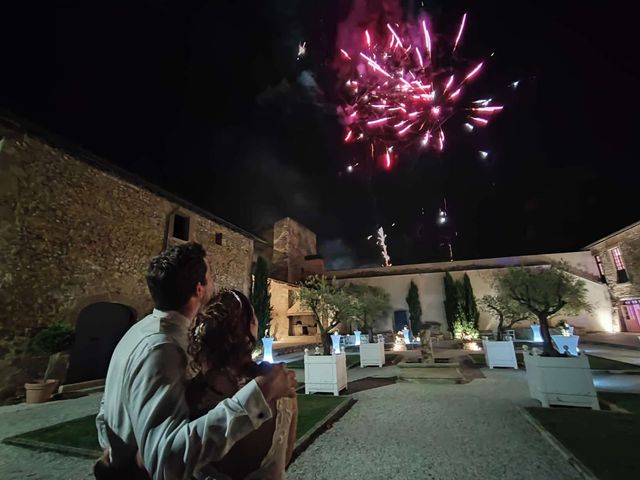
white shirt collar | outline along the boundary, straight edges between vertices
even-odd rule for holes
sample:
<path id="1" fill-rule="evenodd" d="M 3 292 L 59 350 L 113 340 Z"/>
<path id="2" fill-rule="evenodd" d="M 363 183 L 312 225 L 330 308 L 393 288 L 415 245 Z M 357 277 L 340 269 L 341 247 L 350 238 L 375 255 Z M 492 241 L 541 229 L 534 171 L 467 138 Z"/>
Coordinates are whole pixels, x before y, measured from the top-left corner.
<path id="1" fill-rule="evenodd" d="M 158 309 L 154 309 L 152 315 L 159 319 L 160 327 L 161 332 L 166 334 L 174 339 L 186 353 L 188 345 L 188 333 L 191 323 L 189 319 L 177 311 L 163 311 Z"/>

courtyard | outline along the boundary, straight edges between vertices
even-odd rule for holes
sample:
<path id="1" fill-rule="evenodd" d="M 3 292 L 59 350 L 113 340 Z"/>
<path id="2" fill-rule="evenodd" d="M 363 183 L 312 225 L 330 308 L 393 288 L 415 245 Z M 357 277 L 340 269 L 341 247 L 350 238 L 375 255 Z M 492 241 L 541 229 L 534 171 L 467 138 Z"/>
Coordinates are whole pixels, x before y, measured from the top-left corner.
<path id="1" fill-rule="evenodd" d="M 112 454 L 96 468 L 99 480 L 131 475 L 166 480 L 185 477 L 225 479 L 360 480 L 612 480 L 636 478 L 640 432 L 640 222 L 636 189 L 619 180 L 638 177 L 634 86 L 639 84 L 634 17 L 612 3 L 519 1 L 291 0 L 274 2 L 202 1 L 67 2 L 9 2 L 3 9 L 3 86 L 0 90 L 0 479 L 90 479 L 103 445 Z"/>
<path id="2" fill-rule="evenodd" d="M 322 426 L 314 440 L 300 452 L 288 469 L 289 479 L 384 479 L 389 478 L 464 479 L 491 478 L 517 479 L 575 479 L 584 478 L 570 451 L 549 440 L 548 435 L 533 424 L 526 408 L 539 406 L 538 402 L 530 399 L 524 369 L 492 369 L 473 365 L 465 351 L 436 349 L 436 356 L 458 359 L 466 384 L 441 384 L 397 382 L 343 392 L 340 397 L 351 397 L 356 401 L 345 413 Z M 65 478 L 91 479 L 93 459 L 80 457 L 72 452 L 56 452 L 0 443 L 0 478 L 58 479 L 63 471 Z M 82 397 L 32 405 L 22 404 L 0 407 L 0 438 L 4 439 L 49 426 L 95 414 L 101 397 L 100 391 Z M 640 398 L 640 376 L 594 369 L 594 380 L 601 398 L 607 398 L 608 392 L 628 392 Z M 364 379 L 394 379 L 401 374 L 400 367 L 388 361 L 383 368 L 354 366 L 348 370 L 348 382 L 356 387 Z M 633 363 L 623 364 L 631 368 L 640 366 L 640 351 L 591 345 L 585 351 L 614 364 L 622 359 Z M 280 358 L 294 366 L 301 353 L 289 353 Z M 304 370 L 295 369 L 300 382 L 304 381 Z M 552 409 L 552 413 L 565 414 L 567 409 Z M 604 415 L 616 415 L 610 412 L 592 412 Z M 605 474 L 597 478 L 616 478 Z M 317 393 L 315 397 L 328 397 Z"/>

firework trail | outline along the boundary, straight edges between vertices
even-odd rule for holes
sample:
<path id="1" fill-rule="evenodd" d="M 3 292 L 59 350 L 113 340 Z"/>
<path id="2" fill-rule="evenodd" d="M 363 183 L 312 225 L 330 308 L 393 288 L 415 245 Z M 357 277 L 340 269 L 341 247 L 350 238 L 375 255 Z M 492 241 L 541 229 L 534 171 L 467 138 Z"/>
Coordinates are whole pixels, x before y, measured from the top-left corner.
<path id="1" fill-rule="evenodd" d="M 361 45 L 351 50 L 343 48 L 338 51 L 344 68 L 339 68 L 344 102 L 338 111 L 346 128 L 343 140 L 347 143 L 363 141 L 370 143 L 374 158 L 377 154 L 384 168 L 391 169 L 396 154 L 392 147 L 414 145 L 421 148 L 433 148 L 440 151 L 445 147 L 444 125 L 456 112 L 465 111 L 467 115 L 466 129 L 488 125 L 491 116 L 501 110 L 502 106 L 490 105 L 491 99 L 473 102 L 466 107 L 463 102 L 466 87 L 485 67 L 485 61 L 476 62 L 462 69 L 436 67 L 436 48 L 426 18 L 415 23 L 404 25 L 387 23 L 383 35 L 376 35 L 366 28 L 362 33 Z M 454 40 L 449 48 L 442 48 L 439 57 L 449 55 L 448 62 L 437 62 L 453 64 L 452 55 L 461 45 L 467 18 L 466 12 L 460 23 Z"/>
<path id="2" fill-rule="evenodd" d="M 382 226 L 377 229 L 377 244 L 380 246 L 383 259 L 384 259 L 384 266 L 387 267 L 391 266 L 390 257 L 387 252 L 386 237 Z"/>

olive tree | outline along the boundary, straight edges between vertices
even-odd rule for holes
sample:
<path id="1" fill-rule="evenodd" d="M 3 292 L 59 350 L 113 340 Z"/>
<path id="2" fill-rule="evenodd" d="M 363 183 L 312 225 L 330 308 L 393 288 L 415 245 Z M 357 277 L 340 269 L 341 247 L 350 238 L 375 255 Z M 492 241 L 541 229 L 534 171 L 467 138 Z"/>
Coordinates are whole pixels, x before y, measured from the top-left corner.
<path id="1" fill-rule="evenodd" d="M 352 326 L 359 328 L 368 333 L 369 342 L 373 342 L 373 325 L 376 319 L 385 315 L 391 310 L 390 296 L 386 291 L 381 288 L 367 285 L 355 284 L 349 284 L 345 286 L 346 292 L 354 298 L 356 302 L 356 313 L 351 322 Z"/>
<path id="2" fill-rule="evenodd" d="M 480 308 L 498 320 L 497 333 L 501 337 L 504 331 L 512 328 L 519 322 L 533 319 L 534 317 L 532 313 L 522 305 L 511 298 L 503 294 L 486 295 L 481 298 L 479 302 Z"/>
<path id="3" fill-rule="evenodd" d="M 591 311 L 591 307 L 586 298 L 586 289 L 585 282 L 567 272 L 565 264 L 561 262 L 548 267 L 521 267 L 509 268 L 506 273 L 497 279 L 496 286 L 499 295 L 511 300 L 532 314 L 539 322 L 541 335 L 543 339 L 543 354 L 547 356 L 556 356 L 560 354 L 552 347 L 549 329 L 549 318 L 561 312 L 568 315 L 576 314 L 582 311 Z"/>
<path id="4" fill-rule="evenodd" d="M 337 284 L 334 279 L 328 279 L 323 276 L 315 275 L 310 277 L 301 283 L 299 296 L 301 304 L 312 312 L 322 340 L 324 354 L 330 354 L 331 348 L 331 334 L 340 323 L 350 324 L 356 320 L 360 311 L 356 297 L 348 293 L 344 286 Z"/>

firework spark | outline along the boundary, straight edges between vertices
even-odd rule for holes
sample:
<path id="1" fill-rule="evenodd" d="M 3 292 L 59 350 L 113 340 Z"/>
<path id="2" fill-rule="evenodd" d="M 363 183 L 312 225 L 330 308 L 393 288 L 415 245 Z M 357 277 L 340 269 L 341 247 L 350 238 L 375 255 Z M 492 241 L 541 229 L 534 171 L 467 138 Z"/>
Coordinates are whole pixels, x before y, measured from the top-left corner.
<path id="1" fill-rule="evenodd" d="M 388 23 L 379 37 L 372 28 L 362 31 L 362 42 L 355 48 L 341 48 L 339 57 L 343 66 L 340 71 L 345 88 L 343 92 L 344 103 L 339 111 L 346 127 L 344 142 L 363 141 L 370 143 L 373 158 L 380 158 L 385 169 L 391 168 L 390 148 L 394 146 L 418 146 L 442 150 L 445 145 L 444 124 L 458 112 L 467 113 L 466 126 L 485 126 L 489 121 L 489 117 L 501 110 L 501 106 L 490 105 L 490 100 L 475 101 L 468 107 L 464 106 L 466 85 L 476 78 L 484 68 L 486 62 L 480 61 L 460 69 L 461 61 L 452 59 L 452 55 L 460 46 L 468 15 L 464 13 L 455 38 L 446 50 L 446 41 L 438 42 L 444 47 L 435 49 L 426 19 L 407 25 Z"/>
<path id="2" fill-rule="evenodd" d="M 465 27 L 466 21 L 467 13 L 465 13 L 462 18 L 457 37 L 456 38 L 453 49 L 455 51 L 460 41 Z"/>
<path id="3" fill-rule="evenodd" d="M 298 49 L 297 60 L 299 60 L 306 55 L 306 42 L 300 42 L 298 45 Z"/>
<path id="4" fill-rule="evenodd" d="M 391 266 L 390 257 L 388 254 L 386 242 L 386 236 L 383 227 L 379 227 L 377 231 L 377 244 L 381 247 L 381 252 L 384 262 L 384 266 L 387 267 Z"/>

